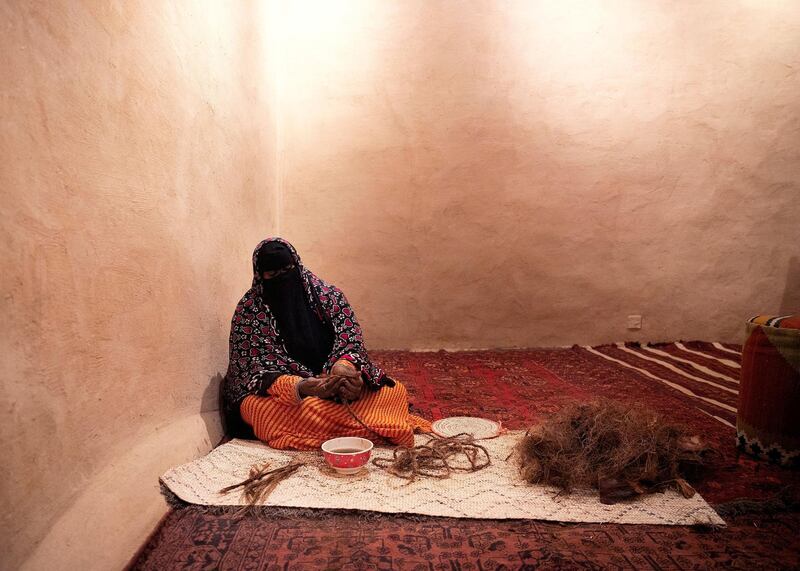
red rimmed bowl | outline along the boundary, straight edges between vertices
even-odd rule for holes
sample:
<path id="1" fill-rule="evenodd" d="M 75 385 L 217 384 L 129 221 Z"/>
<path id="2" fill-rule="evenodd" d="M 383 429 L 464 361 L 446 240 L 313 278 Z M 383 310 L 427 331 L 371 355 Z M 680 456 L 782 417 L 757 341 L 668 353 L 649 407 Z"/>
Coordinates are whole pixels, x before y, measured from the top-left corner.
<path id="1" fill-rule="evenodd" d="M 322 444 L 322 450 L 324 458 L 330 467 L 342 474 L 353 474 L 364 468 L 370 457 L 373 444 L 370 440 L 358 437 L 339 437 L 327 441 Z"/>

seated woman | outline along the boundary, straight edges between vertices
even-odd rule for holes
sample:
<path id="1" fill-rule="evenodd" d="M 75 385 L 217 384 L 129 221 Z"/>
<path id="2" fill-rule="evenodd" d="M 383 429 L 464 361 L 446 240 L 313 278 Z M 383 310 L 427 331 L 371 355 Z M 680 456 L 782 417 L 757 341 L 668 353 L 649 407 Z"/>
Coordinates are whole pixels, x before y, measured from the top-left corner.
<path id="1" fill-rule="evenodd" d="M 231 324 L 229 366 L 224 383 L 223 391 L 229 434 L 242 437 L 253 435 L 276 449 L 311 449 L 319 447 L 325 440 L 339 436 L 359 436 L 375 440 L 375 433 L 397 445 L 412 446 L 414 430 L 430 431 L 430 423 L 409 413 L 406 389 L 371 362 L 364 346 L 360 326 L 342 291 L 323 281 L 303 266 L 294 248 L 280 237 L 261 241 L 253 253 L 254 282 L 237 305 Z"/>

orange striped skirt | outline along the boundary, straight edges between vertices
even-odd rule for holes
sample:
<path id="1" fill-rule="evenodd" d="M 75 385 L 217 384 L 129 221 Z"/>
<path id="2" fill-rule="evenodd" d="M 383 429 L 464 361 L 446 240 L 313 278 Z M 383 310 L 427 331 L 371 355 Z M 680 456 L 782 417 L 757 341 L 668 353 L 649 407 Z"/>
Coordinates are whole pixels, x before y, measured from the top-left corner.
<path id="1" fill-rule="evenodd" d="M 319 448 L 327 439 L 343 436 L 356 436 L 376 440 L 375 434 L 364 428 L 350 413 L 344 405 L 311 396 L 298 400 L 295 388 L 298 377 L 285 375 L 277 378 L 268 391 L 270 396 L 262 397 L 251 395 L 245 398 L 241 405 L 240 410 L 243 420 L 251 426 L 257 438 L 274 448 L 306 450 Z M 414 431 L 430 432 L 432 427 L 429 422 L 408 412 L 408 398 L 406 388 L 398 381 L 394 387 L 384 387 L 377 391 L 363 388 L 360 399 L 350 404 L 351 410 L 373 431 L 397 445 L 409 447 L 414 446 Z"/>

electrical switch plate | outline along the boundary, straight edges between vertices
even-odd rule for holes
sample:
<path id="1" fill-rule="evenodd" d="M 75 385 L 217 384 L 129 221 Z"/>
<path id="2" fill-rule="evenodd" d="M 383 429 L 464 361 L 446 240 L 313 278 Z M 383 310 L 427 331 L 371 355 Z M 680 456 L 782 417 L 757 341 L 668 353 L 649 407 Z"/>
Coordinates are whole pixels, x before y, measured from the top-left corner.
<path id="1" fill-rule="evenodd" d="M 642 315 L 627 315 L 627 328 L 630 330 L 640 330 L 642 327 Z"/>

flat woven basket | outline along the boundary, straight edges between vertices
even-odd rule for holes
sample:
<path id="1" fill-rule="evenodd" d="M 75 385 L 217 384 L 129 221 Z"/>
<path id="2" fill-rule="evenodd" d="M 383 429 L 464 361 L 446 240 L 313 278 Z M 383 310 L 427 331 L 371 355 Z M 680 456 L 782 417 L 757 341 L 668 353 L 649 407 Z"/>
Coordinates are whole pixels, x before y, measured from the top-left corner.
<path id="1" fill-rule="evenodd" d="M 458 434 L 465 433 L 472 435 L 476 440 L 494 438 L 500 435 L 503 431 L 501 423 L 483 418 L 475 417 L 457 416 L 444 418 L 436 421 L 432 424 L 432 428 L 435 434 L 444 437 L 454 436 Z"/>

